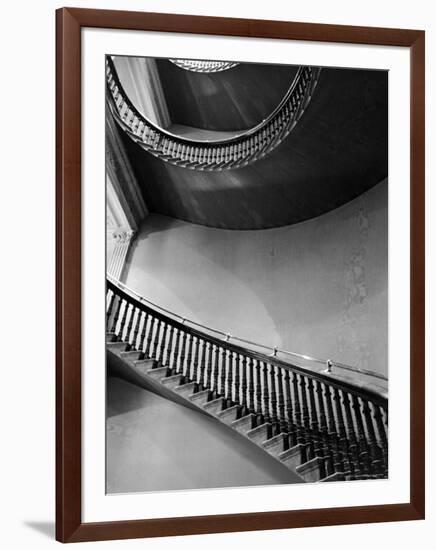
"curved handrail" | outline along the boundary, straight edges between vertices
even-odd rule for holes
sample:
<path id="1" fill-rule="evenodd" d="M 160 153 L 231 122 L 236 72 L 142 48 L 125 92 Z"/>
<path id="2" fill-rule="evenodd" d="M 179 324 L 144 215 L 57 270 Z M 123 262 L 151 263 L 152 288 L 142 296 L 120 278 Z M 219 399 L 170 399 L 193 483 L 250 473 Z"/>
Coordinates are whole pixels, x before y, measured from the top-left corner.
<path id="1" fill-rule="evenodd" d="M 260 343 L 236 336 L 228 332 L 213 328 L 193 320 L 189 319 L 163 307 L 147 299 L 139 293 L 118 280 L 108 275 L 108 279 L 114 285 L 132 296 L 137 298 L 141 303 L 145 303 L 154 308 L 156 308 L 175 319 L 181 320 L 184 325 L 188 324 L 201 329 L 205 330 L 209 333 L 215 334 L 224 337 L 227 342 L 231 340 L 257 347 L 261 349 L 269 350 L 273 353 L 267 357 L 275 356 L 279 353 L 307 361 L 322 364 L 327 367 L 327 372 L 332 373 L 331 368 L 334 367 L 351 372 L 379 379 L 387 382 L 388 378 L 382 374 L 369 370 L 356 367 L 329 359 L 322 359 L 305 354 L 302 354 L 281 349 L 277 346 L 268 346 Z"/>
<path id="2" fill-rule="evenodd" d="M 241 355 L 279 367 L 292 372 L 302 374 L 314 380 L 325 383 L 334 388 L 348 392 L 365 399 L 369 399 L 376 404 L 387 408 L 387 392 L 380 390 L 380 391 L 375 388 L 368 388 L 364 385 L 346 380 L 334 378 L 328 373 L 315 371 L 293 364 L 286 362 L 275 356 L 264 354 L 232 343 L 227 338 L 221 339 L 194 328 L 186 324 L 186 319 L 182 318 L 181 322 L 168 316 L 167 313 L 161 313 L 150 307 L 142 297 L 135 298 L 108 279 L 107 282 L 107 289 L 115 293 L 134 307 L 146 312 L 155 318 L 178 330 L 222 348 Z"/>
<path id="3" fill-rule="evenodd" d="M 112 59 L 108 56 L 106 60 L 106 69 L 109 109 L 116 121 L 129 137 L 147 151 L 165 162 L 192 169 L 210 171 L 242 167 L 265 156 L 282 142 L 293 129 L 301 117 L 311 98 L 319 78 L 320 68 L 304 66 L 300 67 L 287 93 L 275 110 L 264 120 L 254 127 L 233 136 L 214 141 L 202 141 L 174 134 L 155 125 L 137 110 L 126 94 L 120 82 Z"/>
<path id="4" fill-rule="evenodd" d="M 180 68 L 193 72 L 206 73 L 213 73 L 220 72 L 231 69 L 239 64 L 238 62 L 220 61 L 201 60 L 181 59 L 176 59 L 170 58 L 169 61 Z"/>

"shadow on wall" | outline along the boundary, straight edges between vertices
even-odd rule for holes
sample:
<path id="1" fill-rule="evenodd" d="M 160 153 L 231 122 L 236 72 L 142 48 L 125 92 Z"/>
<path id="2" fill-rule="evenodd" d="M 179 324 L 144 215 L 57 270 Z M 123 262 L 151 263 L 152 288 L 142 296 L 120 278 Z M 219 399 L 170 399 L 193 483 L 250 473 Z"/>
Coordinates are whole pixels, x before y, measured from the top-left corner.
<path id="1" fill-rule="evenodd" d="M 129 254 L 125 282 L 129 286 L 155 302 L 179 314 L 218 329 L 272 346 L 276 345 L 295 352 L 327 358 L 387 373 L 387 287 L 388 274 L 387 249 L 387 180 L 353 201 L 333 211 L 302 223 L 273 229 L 244 231 L 216 229 L 188 223 L 157 215 L 150 216 L 144 224 Z"/>

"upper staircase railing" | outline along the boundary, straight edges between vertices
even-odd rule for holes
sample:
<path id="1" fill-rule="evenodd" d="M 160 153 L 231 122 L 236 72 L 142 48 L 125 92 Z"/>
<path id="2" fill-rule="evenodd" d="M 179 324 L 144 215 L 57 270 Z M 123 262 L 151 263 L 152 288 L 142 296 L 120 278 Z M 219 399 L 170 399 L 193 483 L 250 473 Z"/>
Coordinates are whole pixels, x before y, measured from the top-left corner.
<path id="1" fill-rule="evenodd" d="M 118 340 L 128 344 L 130 349 L 140 352 L 142 357 L 155 359 L 157 366 L 165 366 L 170 374 L 181 374 L 185 383 L 193 383 L 195 392 L 207 391 L 210 400 L 222 397 L 226 407 L 238 407 L 238 417 L 253 414 L 256 426 L 266 423 L 271 426 L 269 437 L 280 436 L 284 438 L 285 448 L 300 446 L 303 462 L 315 460 L 321 469 L 323 479 L 369 479 L 388 478 L 388 400 L 385 393 L 344 380 L 336 379 L 326 372 L 313 372 L 270 355 L 251 350 L 188 325 L 159 311 L 108 280 L 107 285 L 107 332 L 113 333 Z"/>
<path id="2" fill-rule="evenodd" d="M 245 166 L 265 156 L 281 143 L 293 129 L 301 117 L 309 102 L 316 87 L 321 69 L 316 67 L 304 66 L 300 67 L 286 95 L 274 111 L 258 125 L 228 138 L 214 141 L 193 139 L 176 135 L 155 125 L 137 110 L 126 94 L 120 82 L 112 59 L 107 55 L 106 68 L 108 107 L 114 118 L 127 134 L 146 151 L 166 162 L 191 169 L 209 171 L 218 171 Z"/>
<path id="3" fill-rule="evenodd" d="M 238 62 L 222 61 L 201 60 L 181 59 L 169 59 L 169 61 L 180 68 L 194 72 L 206 73 L 210 73 L 221 72 L 232 68 L 238 65 Z"/>

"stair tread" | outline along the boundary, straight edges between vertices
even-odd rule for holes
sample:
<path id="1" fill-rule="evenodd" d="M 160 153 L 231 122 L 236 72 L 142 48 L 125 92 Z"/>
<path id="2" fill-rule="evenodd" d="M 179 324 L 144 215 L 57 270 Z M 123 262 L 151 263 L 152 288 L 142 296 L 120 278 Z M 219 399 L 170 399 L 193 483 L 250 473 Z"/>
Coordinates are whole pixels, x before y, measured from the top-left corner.
<path id="1" fill-rule="evenodd" d="M 249 437 L 257 434 L 268 429 L 271 425 L 270 423 L 263 423 L 263 424 L 252 429 L 247 432 L 247 436 L 249 436 Z"/>

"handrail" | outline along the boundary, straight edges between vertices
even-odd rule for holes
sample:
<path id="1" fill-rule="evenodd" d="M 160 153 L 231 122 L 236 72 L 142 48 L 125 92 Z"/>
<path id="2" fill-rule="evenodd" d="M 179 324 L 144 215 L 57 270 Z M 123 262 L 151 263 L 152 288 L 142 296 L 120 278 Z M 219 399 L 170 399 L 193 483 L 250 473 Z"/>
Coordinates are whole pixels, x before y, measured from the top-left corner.
<path id="1" fill-rule="evenodd" d="M 180 68 L 193 72 L 206 73 L 212 73 L 221 72 L 232 68 L 238 65 L 238 62 L 224 61 L 197 60 L 187 59 L 176 59 L 170 58 L 169 61 Z"/>
<path id="2" fill-rule="evenodd" d="M 115 120 L 131 139 L 147 151 L 166 162 L 192 169 L 209 171 L 243 167 L 265 156 L 282 142 L 294 128 L 309 103 L 319 78 L 320 68 L 303 66 L 299 68 L 288 91 L 280 103 L 269 116 L 254 127 L 232 136 L 216 140 L 202 140 L 176 135 L 165 129 L 156 126 L 137 110 L 126 94 L 119 79 L 112 59 L 108 56 L 106 60 L 106 67 L 108 107 Z"/>
<path id="3" fill-rule="evenodd" d="M 187 323 L 212 333 L 225 337 L 226 341 L 232 340 L 257 347 L 266 350 L 272 351 L 272 357 L 279 353 L 307 361 L 326 365 L 326 372 L 332 373 L 332 367 L 336 367 L 340 369 L 386 381 L 389 379 L 381 374 L 374 371 L 363 369 L 342 363 L 329 359 L 322 359 L 305 354 L 302 354 L 282 349 L 277 346 L 268 346 L 260 343 L 236 336 L 228 332 L 213 328 L 193 320 L 189 319 L 163 307 L 147 299 L 137 292 L 120 281 L 108 275 L 108 278 L 112 284 L 138 298 L 140 302 L 144 302 L 151 306 L 160 310 L 174 318 L 182 320 L 184 325 Z"/>

